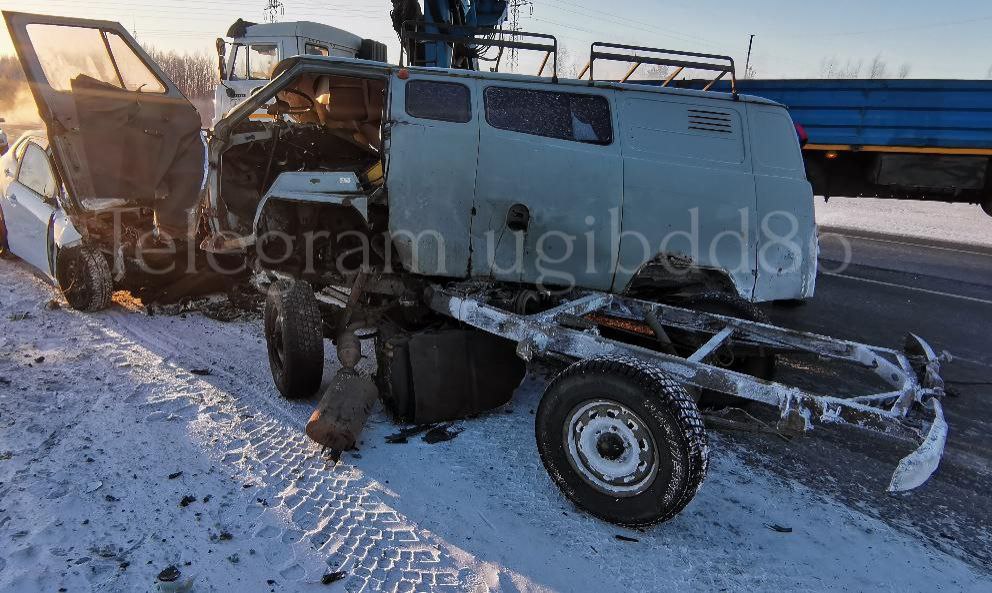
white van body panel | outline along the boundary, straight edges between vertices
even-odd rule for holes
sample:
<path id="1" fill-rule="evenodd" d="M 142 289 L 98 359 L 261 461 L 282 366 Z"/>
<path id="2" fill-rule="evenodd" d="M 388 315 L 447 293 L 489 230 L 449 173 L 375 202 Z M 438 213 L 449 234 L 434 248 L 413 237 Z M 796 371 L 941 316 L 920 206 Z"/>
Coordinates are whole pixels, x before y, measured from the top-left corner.
<path id="1" fill-rule="evenodd" d="M 697 268 L 726 271 L 736 290 L 744 298 L 751 299 L 755 281 L 753 267 L 758 238 L 753 234 L 756 218 L 756 201 L 748 145 L 750 140 L 745 104 L 740 102 L 644 93 L 620 93 L 618 99 L 623 129 L 624 181 L 623 222 L 618 266 L 613 285 L 614 291 L 623 291 L 643 265 L 653 260 L 662 265 L 675 261 Z"/>

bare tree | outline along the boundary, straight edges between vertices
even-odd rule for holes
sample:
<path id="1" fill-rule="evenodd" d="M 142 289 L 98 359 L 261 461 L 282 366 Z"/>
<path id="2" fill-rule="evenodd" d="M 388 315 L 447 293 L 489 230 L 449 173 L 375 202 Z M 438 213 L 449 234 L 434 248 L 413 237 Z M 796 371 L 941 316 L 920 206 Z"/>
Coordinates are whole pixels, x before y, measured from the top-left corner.
<path id="1" fill-rule="evenodd" d="M 666 79 L 671 71 L 668 66 L 654 64 L 656 65 L 643 65 L 635 70 L 635 71 L 629 78 L 629 80 L 642 80 L 657 81 Z"/>
<path id="2" fill-rule="evenodd" d="M 882 59 L 881 54 L 877 54 L 872 60 L 868 68 L 867 77 L 870 79 L 883 79 L 888 77 L 888 68 L 886 62 Z"/>
<path id="3" fill-rule="evenodd" d="M 837 68 L 837 58 L 833 56 L 821 59 L 820 70 L 820 78 L 830 79 L 837 78 L 836 74 Z"/>
<path id="4" fill-rule="evenodd" d="M 164 51 L 151 47 L 146 49 L 150 56 L 185 95 L 191 99 L 197 99 L 211 97 L 218 82 L 218 74 L 216 68 L 216 58 L 212 59 L 205 53 L 201 52 L 193 54 L 173 51 Z"/>
<path id="5" fill-rule="evenodd" d="M 836 56 L 832 56 L 821 60 L 820 73 L 821 78 L 836 79 L 853 79 L 860 78 L 863 66 L 863 60 L 856 61 L 848 59 L 842 65 Z"/>
<path id="6" fill-rule="evenodd" d="M 900 67 L 897 76 L 900 79 L 904 79 L 908 78 L 911 70 L 911 64 L 905 61 Z"/>
<path id="7" fill-rule="evenodd" d="M 572 53 L 569 48 L 563 45 L 559 45 L 557 52 L 557 72 L 560 78 L 576 78 L 578 72 L 578 68 Z"/>

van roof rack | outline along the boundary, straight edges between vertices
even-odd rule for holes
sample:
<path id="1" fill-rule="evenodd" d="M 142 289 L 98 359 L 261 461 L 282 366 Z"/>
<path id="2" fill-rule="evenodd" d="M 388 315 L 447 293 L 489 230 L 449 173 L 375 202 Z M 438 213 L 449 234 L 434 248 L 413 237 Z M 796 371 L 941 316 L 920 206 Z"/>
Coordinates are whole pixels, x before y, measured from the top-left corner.
<path id="1" fill-rule="evenodd" d="M 649 64 L 675 67 L 662 83 L 662 87 L 668 86 L 684 69 L 704 70 L 719 73 L 702 90 L 707 91 L 717 82 L 729 74 L 731 81 L 731 92 L 736 96 L 736 75 L 733 57 L 722 55 L 680 51 L 602 42 L 593 42 L 591 46 L 589 60 L 577 78 L 582 79 L 588 70 L 590 81 L 594 80 L 594 64 L 597 59 L 633 63 L 620 82 L 625 82 L 641 64 Z M 600 50 L 600 48 L 606 49 L 625 50 L 634 53 L 618 53 Z M 637 52 L 660 54 L 656 56 L 641 55 Z"/>
<path id="2" fill-rule="evenodd" d="M 464 25 L 443 23 L 428 23 L 422 20 L 407 20 L 402 23 L 400 32 L 401 42 L 400 64 L 402 67 L 404 55 L 409 56 L 413 41 L 438 41 L 462 45 L 468 48 L 500 48 L 496 58 L 486 58 L 476 51 L 475 58 L 496 62 L 493 71 L 498 71 L 500 61 L 504 49 L 519 49 L 545 52 L 538 75 L 541 76 L 550 57 L 552 61 L 551 71 L 553 81 L 557 82 L 557 64 L 558 42 L 553 35 L 513 30 L 473 27 Z"/>

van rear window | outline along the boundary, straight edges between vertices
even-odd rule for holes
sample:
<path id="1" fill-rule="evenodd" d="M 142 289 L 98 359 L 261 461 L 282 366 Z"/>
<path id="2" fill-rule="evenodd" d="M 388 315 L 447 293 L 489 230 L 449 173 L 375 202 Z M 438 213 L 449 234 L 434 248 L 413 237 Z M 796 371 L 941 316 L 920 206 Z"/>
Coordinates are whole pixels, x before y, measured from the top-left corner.
<path id="1" fill-rule="evenodd" d="M 462 123 L 469 122 L 471 118 L 471 108 L 470 91 L 467 86 L 457 83 L 422 80 L 412 80 L 407 83 L 405 92 L 406 96 L 405 102 L 406 112 L 416 118 Z"/>
<path id="2" fill-rule="evenodd" d="M 485 95 L 486 121 L 494 128 L 565 140 L 604 145 L 612 143 L 613 133 L 609 103 L 604 96 L 495 86 L 486 88 Z"/>

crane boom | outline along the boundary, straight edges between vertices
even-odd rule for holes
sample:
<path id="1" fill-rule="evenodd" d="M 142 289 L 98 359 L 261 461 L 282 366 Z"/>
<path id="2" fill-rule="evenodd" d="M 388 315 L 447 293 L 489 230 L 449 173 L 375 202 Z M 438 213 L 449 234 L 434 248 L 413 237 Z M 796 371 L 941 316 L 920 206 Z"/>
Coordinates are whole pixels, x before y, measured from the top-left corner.
<path id="1" fill-rule="evenodd" d="M 505 0 L 424 0 L 423 6 L 416 0 L 393 0 L 391 15 L 393 27 L 400 36 L 411 65 L 478 70 L 478 53 L 471 40 L 479 34 L 479 30 L 497 30 L 506 19 L 509 2 Z M 433 33 L 459 34 L 465 38 L 465 43 L 436 40 L 421 40 L 403 39 L 402 34 L 404 23 L 420 23 L 422 32 Z"/>

